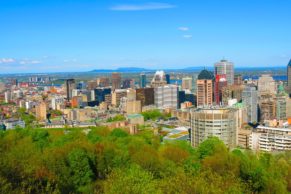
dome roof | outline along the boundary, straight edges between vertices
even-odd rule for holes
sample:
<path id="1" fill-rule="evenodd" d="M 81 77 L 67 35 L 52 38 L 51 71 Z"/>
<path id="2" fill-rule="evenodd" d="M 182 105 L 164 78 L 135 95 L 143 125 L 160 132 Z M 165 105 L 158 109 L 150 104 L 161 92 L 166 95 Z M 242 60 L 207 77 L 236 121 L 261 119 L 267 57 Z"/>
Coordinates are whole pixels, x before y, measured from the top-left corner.
<path id="1" fill-rule="evenodd" d="M 205 70 L 203 70 L 199 73 L 198 77 L 199 81 L 201 79 L 211 80 L 214 80 L 215 78 L 212 72 L 208 71 L 204 69 Z"/>

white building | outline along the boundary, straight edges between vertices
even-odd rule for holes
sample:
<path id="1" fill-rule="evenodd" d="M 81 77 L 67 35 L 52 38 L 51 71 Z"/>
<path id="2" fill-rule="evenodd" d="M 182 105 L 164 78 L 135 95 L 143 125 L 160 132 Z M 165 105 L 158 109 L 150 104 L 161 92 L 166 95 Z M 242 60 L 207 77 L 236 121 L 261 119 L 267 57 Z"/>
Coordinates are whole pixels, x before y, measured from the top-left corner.
<path id="1" fill-rule="evenodd" d="M 233 148 L 237 145 L 238 140 L 239 118 L 239 113 L 238 109 L 234 108 L 222 108 L 216 107 L 218 108 L 212 107 L 213 108 L 204 107 L 206 108 L 191 109 L 191 142 L 192 146 L 196 147 L 208 138 L 213 136 L 217 137 L 225 143 L 228 147 Z"/>
<path id="2" fill-rule="evenodd" d="M 51 100 L 51 106 L 53 110 L 59 110 L 64 103 L 64 98 L 60 96 L 55 96 L 57 97 L 53 97 Z"/>
<path id="3" fill-rule="evenodd" d="M 155 103 L 156 107 L 160 109 L 169 108 L 177 109 L 178 101 L 178 87 L 175 85 L 163 85 L 165 86 L 161 86 L 154 88 L 154 93 Z"/>
<path id="4" fill-rule="evenodd" d="M 260 95 L 263 94 L 276 94 L 277 92 L 277 86 L 275 81 L 271 75 L 265 74 L 261 76 L 258 80 L 258 91 Z"/>
<path id="5" fill-rule="evenodd" d="M 250 149 L 257 151 L 264 151 L 268 152 L 275 151 L 282 151 L 291 150 L 291 129 L 282 127 L 273 127 L 259 126 L 251 133 L 250 137 L 249 144 Z"/>

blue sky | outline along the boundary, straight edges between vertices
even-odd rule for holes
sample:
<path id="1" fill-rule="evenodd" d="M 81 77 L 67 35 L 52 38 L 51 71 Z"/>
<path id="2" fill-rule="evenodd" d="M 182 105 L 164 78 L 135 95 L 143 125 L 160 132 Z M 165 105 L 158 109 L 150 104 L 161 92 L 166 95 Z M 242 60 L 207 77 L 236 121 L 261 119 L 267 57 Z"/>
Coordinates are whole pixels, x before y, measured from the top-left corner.
<path id="1" fill-rule="evenodd" d="M 84 71 L 95 69 L 112 69 L 120 67 L 139 67 L 159 69 L 168 68 L 204 66 L 211 66 L 223 57 L 232 61 L 237 67 L 248 66 L 281 66 L 287 64 L 291 56 L 291 14 L 290 10 L 291 1 L 285 0 L 157 0 L 150 1 L 141 0 L 0 0 L 0 73 Z"/>

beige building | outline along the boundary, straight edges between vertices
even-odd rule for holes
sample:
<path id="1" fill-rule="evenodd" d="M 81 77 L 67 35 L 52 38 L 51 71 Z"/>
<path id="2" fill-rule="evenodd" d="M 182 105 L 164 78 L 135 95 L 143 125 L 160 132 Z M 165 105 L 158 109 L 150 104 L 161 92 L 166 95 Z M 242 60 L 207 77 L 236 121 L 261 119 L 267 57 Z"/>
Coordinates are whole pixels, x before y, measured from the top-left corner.
<path id="1" fill-rule="evenodd" d="M 225 143 L 229 148 L 233 148 L 237 146 L 238 138 L 239 123 L 238 118 L 238 110 L 234 108 L 200 108 L 196 109 L 191 109 L 191 142 L 192 146 L 196 147 L 208 138 L 213 136 L 217 137 Z"/>
<path id="2" fill-rule="evenodd" d="M 213 101 L 213 84 L 212 80 L 208 80 L 204 79 L 205 80 L 197 80 L 197 106 L 212 105 Z"/>
<path id="3" fill-rule="evenodd" d="M 192 90 L 192 78 L 190 77 L 185 77 L 187 78 L 183 78 L 182 81 L 182 89 L 185 90 Z"/>
<path id="4" fill-rule="evenodd" d="M 112 92 L 112 102 L 111 102 L 113 106 L 119 107 L 118 106 L 120 105 L 121 99 L 122 98 L 127 96 L 127 90 L 125 89 L 116 89 L 116 90 Z"/>
<path id="5" fill-rule="evenodd" d="M 272 76 L 267 74 L 263 75 L 258 79 L 258 89 L 259 95 L 268 94 L 276 94 L 277 92 L 277 88 L 276 83 Z"/>
<path id="6" fill-rule="evenodd" d="M 36 119 L 41 121 L 45 121 L 47 118 L 47 106 L 45 102 L 41 102 L 41 103 L 37 105 L 35 111 L 36 109 Z"/>

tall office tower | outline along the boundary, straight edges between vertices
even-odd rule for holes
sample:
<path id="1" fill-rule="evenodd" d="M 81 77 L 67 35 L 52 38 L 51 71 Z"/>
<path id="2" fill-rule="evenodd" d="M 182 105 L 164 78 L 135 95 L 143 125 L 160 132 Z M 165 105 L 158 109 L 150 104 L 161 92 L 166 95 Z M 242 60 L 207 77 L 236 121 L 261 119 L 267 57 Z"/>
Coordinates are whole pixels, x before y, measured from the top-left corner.
<path id="1" fill-rule="evenodd" d="M 160 109 L 169 108 L 177 109 L 178 101 L 178 87 L 175 85 L 165 85 L 163 86 L 155 87 L 154 90 L 155 103 L 156 107 Z"/>
<path id="2" fill-rule="evenodd" d="M 243 80 L 242 75 L 238 74 L 234 76 L 234 85 L 242 85 L 243 84 Z"/>
<path id="3" fill-rule="evenodd" d="M 271 120 L 276 119 L 276 105 L 275 96 L 271 94 L 264 94 L 259 96 L 259 105 L 260 121 L 263 122 L 266 120 Z"/>
<path id="4" fill-rule="evenodd" d="M 126 103 L 125 104 L 124 111 L 128 114 L 133 114 L 140 113 L 141 111 L 141 101 L 136 99 L 136 90 L 129 88 L 131 89 L 127 89 Z"/>
<path id="5" fill-rule="evenodd" d="M 277 92 L 277 88 L 276 83 L 272 76 L 267 74 L 265 74 L 261 76 L 258 80 L 258 89 L 259 95 L 270 94 L 276 94 Z"/>
<path id="6" fill-rule="evenodd" d="M 170 84 L 170 74 L 165 74 L 166 83 L 169 84 Z"/>
<path id="7" fill-rule="evenodd" d="M 136 100 L 140 100 L 141 101 L 141 105 L 142 107 L 144 106 L 153 105 L 154 103 L 154 88 L 138 88 L 140 89 L 136 89 Z"/>
<path id="8" fill-rule="evenodd" d="M 41 102 L 41 103 L 37 105 L 35 109 L 36 111 L 36 118 L 41 121 L 45 121 L 47 118 L 47 106 L 45 102 Z"/>
<path id="9" fill-rule="evenodd" d="M 127 90 L 125 89 L 115 89 L 112 93 L 112 100 L 111 104 L 116 107 L 119 107 L 121 101 L 121 97 L 122 98 L 127 96 Z"/>
<path id="10" fill-rule="evenodd" d="M 146 75 L 144 74 L 140 74 L 140 88 L 145 88 L 146 86 Z"/>
<path id="11" fill-rule="evenodd" d="M 238 109 L 232 108 L 201 108 L 197 109 L 191 109 L 191 120 L 190 124 L 191 128 L 191 142 L 192 146 L 196 147 L 205 140 L 209 137 L 213 137 L 213 136 L 217 137 L 225 143 L 228 147 L 232 148 L 236 147 L 237 143 L 237 136 L 239 127 L 238 120 L 239 114 Z"/>
<path id="12" fill-rule="evenodd" d="M 97 78 L 97 86 L 102 87 L 109 87 L 110 85 L 110 79 L 107 77 L 99 77 L 101 78 Z"/>
<path id="13" fill-rule="evenodd" d="M 154 76 L 151 82 L 151 87 L 153 87 L 153 88 L 166 85 L 167 83 L 164 71 L 157 71 Z"/>
<path id="14" fill-rule="evenodd" d="M 220 75 L 225 74 L 226 76 L 227 82 L 229 85 L 233 85 L 234 83 L 234 65 L 233 63 L 223 59 L 219 62 L 215 63 L 215 75 Z"/>
<path id="15" fill-rule="evenodd" d="M 72 90 L 76 88 L 75 80 L 73 79 L 67 79 L 65 85 L 66 93 L 67 101 L 71 101 L 70 100 L 72 97 Z"/>
<path id="16" fill-rule="evenodd" d="M 190 77 L 185 77 L 187 78 L 182 78 L 182 89 L 185 90 L 190 90 L 191 92 L 192 88 L 192 78 Z"/>
<path id="17" fill-rule="evenodd" d="M 247 122 L 249 122 L 253 123 L 258 121 L 258 92 L 255 87 L 248 86 L 244 88 L 242 95 L 242 100 L 243 104 L 247 107 Z"/>
<path id="18" fill-rule="evenodd" d="M 116 89 L 120 89 L 121 87 L 121 74 L 119 73 L 112 73 L 112 90 L 114 91 Z"/>
<path id="19" fill-rule="evenodd" d="M 291 58 L 287 66 L 287 86 L 289 87 L 287 87 L 289 95 L 291 96 Z"/>
<path id="20" fill-rule="evenodd" d="M 218 75 L 217 73 L 215 82 L 214 87 L 214 96 L 216 104 L 217 105 L 223 104 L 222 103 L 222 94 L 223 88 L 227 86 L 227 84 L 226 75 Z"/>
<path id="21" fill-rule="evenodd" d="M 122 83 L 122 89 L 133 88 L 134 88 L 134 80 L 132 79 L 125 79 Z"/>
<path id="22" fill-rule="evenodd" d="M 186 95 L 185 91 L 179 91 L 178 94 L 178 108 L 182 107 L 181 106 L 181 103 L 184 103 L 186 100 Z"/>
<path id="23" fill-rule="evenodd" d="M 102 104 L 100 103 L 105 102 L 105 96 L 109 94 L 111 94 L 111 88 L 97 88 L 93 90 L 94 92 L 94 101 L 97 101 L 97 105 Z"/>
<path id="24" fill-rule="evenodd" d="M 199 74 L 196 83 L 197 102 L 197 106 L 212 105 L 213 101 L 213 84 L 215 79 L 213 74 L 209 71 L 205 70 L 202 70 Z"/>

